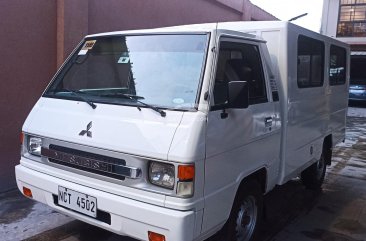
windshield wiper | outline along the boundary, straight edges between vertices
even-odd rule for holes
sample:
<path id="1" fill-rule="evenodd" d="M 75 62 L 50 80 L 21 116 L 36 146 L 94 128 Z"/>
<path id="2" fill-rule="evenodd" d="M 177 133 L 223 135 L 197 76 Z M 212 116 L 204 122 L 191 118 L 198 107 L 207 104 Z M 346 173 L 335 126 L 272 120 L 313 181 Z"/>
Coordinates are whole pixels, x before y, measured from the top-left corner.
<path id="1" fill-rule="evenodd" d="M 101 94 L 98 96 L 105 97 L 121 97 L 127 99 L 137 100 L 138 99 L 145 99 L 144 97 L 136 95 L 124 93 L 117 92 L 114 92 L 110 93 Z"/>
<path id="2" fill-rule="evenodd" d="M 103 94 L 99 96 L 106 97 L 116 96 L 121 97 L 127 99 L 129 99 L 137 102 L 143 105 L 144 106 L 149 108 L 159 113 L 162 117 L 166 117 L 166 112 L 163 110 L 155 106 L 148 104 L 144 102 L 140 101 L 140 99 L 144 99 L 144 97 L 130 94 L 118 93 L 112 93 L 108 94 Z"/>
<path id="3" fill-rule="evenodd" d="M 94 103 L 84 96 L 80 95 L 82 94 L 86 94 L 84 92 L 77 90 L 72 90 L 65 88 L 64 88 L 60 91 L 63 91 L 64 90 L 69 92 L 76 96 L 80 99 L 85 102 L 89 105 L 94 109 L 96 109 L 97 105 L 94 104 Z"/>

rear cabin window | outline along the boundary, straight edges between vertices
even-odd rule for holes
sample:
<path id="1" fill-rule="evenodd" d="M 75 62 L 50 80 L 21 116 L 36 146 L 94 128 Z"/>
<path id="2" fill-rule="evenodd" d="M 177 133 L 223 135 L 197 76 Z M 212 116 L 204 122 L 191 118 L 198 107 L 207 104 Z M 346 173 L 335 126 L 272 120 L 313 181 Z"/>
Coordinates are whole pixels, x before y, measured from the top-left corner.
<path id="1" fill-rule="evenodd" d="M 329 74 L 329 82 L 331 86 L 336 85 L 340 85 L 345 84 L 346 80 L 346 49 L 343 48 L 338 46 L 331 45 L 330 50 L 330 60 L 329 67 L 330 65 Z"/>
<path id="2" fill-rule="evenodd" d="M 233 81 L 247 81 L 249 90 L 249 104 L 256 104 L 263 103 L 268 101 L 267 97 L 266 86 L 260 54 L 258 46 L 249 44 L 232 42 L 221 42 L 217 66 L 214 90 L 214 97 L 215 105 L 221 105 L 227 103 L 228 99 L 228 82 Z"/>
<path id="3" fill-rule="evenodd" d="M 298 49 L 297 72 L 297 79 L 298 87 L 300 88 L 319 87 L 323 85 L 324 79 L 324 42 L 300 35 L 298 39 Z"/>

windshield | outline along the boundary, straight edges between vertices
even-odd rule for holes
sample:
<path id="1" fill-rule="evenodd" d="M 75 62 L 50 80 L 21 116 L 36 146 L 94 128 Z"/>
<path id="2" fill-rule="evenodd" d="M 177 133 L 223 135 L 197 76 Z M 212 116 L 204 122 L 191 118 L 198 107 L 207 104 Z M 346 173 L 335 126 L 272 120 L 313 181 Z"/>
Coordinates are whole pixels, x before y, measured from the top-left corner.
<path id="1" fill-rule="evenodd" d="M 145 103 L 163 108 L 182 109 L 188 109 L 195 108 L 198 90 L 205 60 L 208 38 L 207 34 L 196 34 L 194 35 L 156 35 L 99 37 L 87 39 L 64 66 L 45 93 L 46 97 L 81 100 L 73 92 L 77 92 L 85 98 L 93 102 L 129 105 L 140 105 L 136 99 L 140 99 Z M 122 98 L 127 94 L 139 98 Z"/>

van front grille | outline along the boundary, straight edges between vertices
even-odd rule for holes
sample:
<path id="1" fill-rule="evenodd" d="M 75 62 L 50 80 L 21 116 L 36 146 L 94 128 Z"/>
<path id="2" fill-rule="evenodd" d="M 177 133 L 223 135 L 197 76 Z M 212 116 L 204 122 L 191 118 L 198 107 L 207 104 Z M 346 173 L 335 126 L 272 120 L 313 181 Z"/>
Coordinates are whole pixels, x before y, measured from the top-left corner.
<path id="1" fill-rule="evenodd" d="M 42 156 L 48 157 L 49 162 L 57 164 L 88 172 L 105 176 L 121 180 L 125 180 L 125 177 L 130 177 L 131 175 L 132 169 L 126 166 L 125 160 L 120 159 L 87 152 L 78 150 L 55 145 L 50 145 L 49 148 L 42 148 L 41 152 Z"/>

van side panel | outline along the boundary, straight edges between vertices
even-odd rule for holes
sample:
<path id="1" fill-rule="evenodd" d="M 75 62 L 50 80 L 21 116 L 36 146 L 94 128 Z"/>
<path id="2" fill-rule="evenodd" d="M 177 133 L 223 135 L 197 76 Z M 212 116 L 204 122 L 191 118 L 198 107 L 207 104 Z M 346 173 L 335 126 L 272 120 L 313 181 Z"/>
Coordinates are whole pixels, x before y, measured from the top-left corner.
<path id="1" fill-rule="evenodd" d="M 300 172 L 320 158 L 324 138 L 331 134 L 333 146 L 344 139 L 345 135 L 345 124 L 348 101 L 349 69 L 349 60 L 347 60 L 347 80 L 345 85 L 329 86 L 329 46 L 332 44 L 345 48 L 349 55 L 349 48 L 347 44 L 300 27 L 287 22 L 246 22 L 236 23 L 222 23 L 221 26 L 238 31 L 255 34 L 263 37 L 267 42 L 268 49 L 273 63 L 275 73 L 277 67 L 282 93 L 280 90 L 280 96 L 283 122 L 282 131 L 281 154 L 281 173 L 278 179 L 278 184 L 283 184 L 292 178 L 297 176 Z M 297 68 L 298 36 L 303 35 L 323 42 L 325 47 L 324 60 L 324 82 L 321 87 L 307 88 L 299 88 L 297 81 Z"/>
<path id="2" fill-rule="evenodd" d="M 300 35 L 306 36 L 315 40 L 321 41 L 324 45 L 324 57 L 323 84 L 319 87 L 300 88 L 298 82 L 298 63 L 297 54 L 289 54 L 288 59 L 288 64 L 289 68 L 288 75 L 288 120 L 286 138 L 286 162 L 284 179 L 280 181 L 283 183 L 296 176 L 307 167 L 319 159 L 322 153 L 323 143 L 325 137 L 332 134 L 334 145 L 343 139 L 345 134 L 345 122 L 348 100 L 348 83 L 337 86 L 330 86 L 329 81 L 330 43 L 335 42 L 334 40 L 310 31 L 302 29 L 293 25 L 289 25 L 288 49 L 288 53 L 298 53 L 298 40 Z"/>
<path id="3" fill-rule="evenodd" d="M 324 68 L 323 77 L 324 81 L 322 86 L 316 87 L 299 88 L 297 72 L 298 72 L 298 61 L 297 57 L 298 49 L 298 39 L 300 34 L 305 35 L 305 34 L 292 29 L 289 31 L 288 44 L 288 52 L 293 54 L 288 56 L 289 59 L 288 64 L 289 68 L 288 75 L 288 119 L 286 140 L 286 162 L 285 181 L 291 178 L 295 175 L 299 175 L 296 171 L 310 165 L 309 161 L 314 162 L 321 156 L 322 146 L 321 140 L 327 130 L 329 115 L 329 109 L 327 102 L 325 76 L 325 65 Z M 317 38 L 308 34 L 305 36 L 312 38 Z"/>
<path id="4" fill-rule="evenodd" d="M 350 74 L 350 65 L 349 67 L 350 59 L 350 53 L 349 49 L 344 46 L 340 46 L 339 43 L 334 41 L 329 43 L 331 44 L 328 46 L 329 50 L 331 45 L 338 46 L 346 49 L 346 59 L 347 57 L 346 63 L 348 63 L 346 67 L 346 83 L 339 85 L 330 85 L 329 79 L 329 75 L 326 77 L 328 85 L 327 93 L 330 110 L 330 116 L 329 120 L 328 133 L 332 135 L 332 142 L 333 146 L 345 139 L 345 133 L 346 119 L 348 107 L 348 99 L 349 92 Z M 326 64 L 330 62 L 329 58 Z"/>

